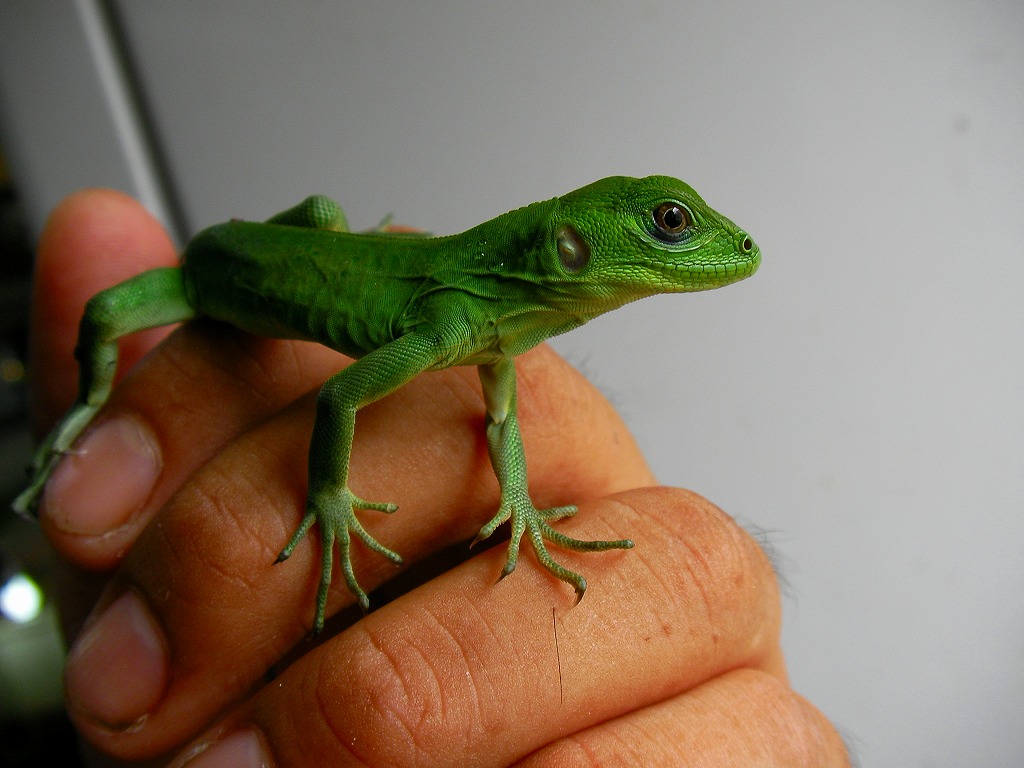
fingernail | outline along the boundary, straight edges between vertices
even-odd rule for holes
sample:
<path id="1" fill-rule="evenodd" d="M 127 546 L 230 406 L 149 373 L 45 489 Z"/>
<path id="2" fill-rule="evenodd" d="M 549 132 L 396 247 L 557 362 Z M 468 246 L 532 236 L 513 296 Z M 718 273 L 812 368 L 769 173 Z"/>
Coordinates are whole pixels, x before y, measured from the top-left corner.
<path id="1" fill-rule="evenodd" d="M 181 765 L 187 768 L 269 768 L 272 764 L 264 749 L 262 741 L 255 732 L 248 730 L 237 732 L 220 740 L 200 753 L 195 757 L 182 764 L 175 762 L 175 766 Z"/>
<path id="2" fill-rule="evenodd" d="M 126 731 L 141 727 L 147 715 L 162 698 L 167 684 L 168 670 L 166 647 L 158 627 L 138 595 L 130 590 L 110 604 L 97 620 L 87 626 L 70 651 L 65 670 L 65 687 L 70 706 L 78 713 L 111 730 Z"/>
<path id="3" fill-rule="evenodd" d="M 162 462 L 158 443 L 151 431 L 136 419 L 128 416 L 119 416 L 105 421 L 88 433 L 76 447 L 61 460 L 46 487 L 43 499 L 43 513 L 59 530 L 75 535 L 98 535 L 105 534 L 126 524 L 148 498 L 161 470 Z"/>

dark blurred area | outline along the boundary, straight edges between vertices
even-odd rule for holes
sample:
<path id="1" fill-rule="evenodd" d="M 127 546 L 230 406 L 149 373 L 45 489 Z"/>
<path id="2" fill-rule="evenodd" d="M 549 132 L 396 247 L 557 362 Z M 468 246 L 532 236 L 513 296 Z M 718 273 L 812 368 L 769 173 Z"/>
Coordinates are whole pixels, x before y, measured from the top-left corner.
<path id="1" fill-rule="evenodd" d="M 25 468 L 30 460 L 32 441 L 28 425 L 26 371 L 28 318 L 32 257 L 32 247 L 18 204 L 17 190 L 9 174 L 0 147 L 0 504 L 0 716 L 0 768 L 44 765 L 81 766 L 74 734 L 62 707 L 61 674 L 64 653 L 54 606 L 49 598 L 54 580 L 53 558 L 35 522 L 23 520 L 10 510 L 10 503 L 25 481 Z"/>

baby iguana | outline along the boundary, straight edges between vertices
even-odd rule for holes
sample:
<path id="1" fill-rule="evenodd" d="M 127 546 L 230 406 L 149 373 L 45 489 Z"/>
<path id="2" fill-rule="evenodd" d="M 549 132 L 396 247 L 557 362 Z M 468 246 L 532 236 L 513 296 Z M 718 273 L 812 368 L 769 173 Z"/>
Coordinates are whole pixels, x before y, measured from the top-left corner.
<path id="1" fill-rule="evenodd" d="M 395 511 L 396 505 L 363 500 L 349 488 L 348 475 L 356 412 L 426 371 L 457 365 L 477 365 L 486 407 L 486 440 L 502 498 L 496 515 L 479 531 L 479 541 L 510 519 L 512 531 L 503 576 L 514 570 L 523 533 L 527 533 L 540 563 L 556 577 L 574 586 L 579 601 L 587 587 L 584 578 L 556 563 L 547 551 L 545 539 L 565 549 L 592 551 L 633 547 L 631 540 L 582 541 L 557 532 L 548 523 L 575 514 L 573 505 L 537 510 L 528 493 L 526 463 L 517 417 L 514 357 L 605 312 L 652 294 L 713 289 L 752 275 L 760 263 L 759 250 L 747 233 L 707 206 L 690 186 L 670 177 L 643 178 L 609 177 L 563 196 L 517 209 L 459 234 L 441 237 L 401 237 L 382 232 L 351 234 L 338 204 L 317 195 L 263 223 L 232 221 L 202 230 L 186 247 L 180 267 L 152 269 L 95 295 L 88 303 L 81 323 L 76 354 L 81 366 L 79 399 L 36 452 L 30 486 L 14 502 L 15 510 L 33 514 L 48 476 L 109 396 L 117 364 L 119 336 L 204 315 L 262 336 L 314 340 L 358 360 L 327 380 L 318 395 L 308 463 L 308 491 L 304 518 L 277 558 L 285 561 L 314 522 L 321 527 L 322 564 L 313 629 L 322 630 L 336 538 L 346 584 L 365 610 L 369 601 L 355 578 L 350 558 L 351 535 L 397 564 L 402 559 L 365 532 L 354 510 Z"/>

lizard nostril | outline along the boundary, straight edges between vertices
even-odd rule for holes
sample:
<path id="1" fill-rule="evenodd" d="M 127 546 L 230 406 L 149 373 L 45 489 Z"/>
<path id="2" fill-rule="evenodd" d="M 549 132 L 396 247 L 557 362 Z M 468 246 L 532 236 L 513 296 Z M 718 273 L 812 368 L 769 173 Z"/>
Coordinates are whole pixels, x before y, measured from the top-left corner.
<path id="1" fill-rule="evenodd" d="M 741 249 L 744 254 L 748 254 L 752 251 L 754 246 L 752 239 L 748 236 L 744 236 L 741 242 Z"/>

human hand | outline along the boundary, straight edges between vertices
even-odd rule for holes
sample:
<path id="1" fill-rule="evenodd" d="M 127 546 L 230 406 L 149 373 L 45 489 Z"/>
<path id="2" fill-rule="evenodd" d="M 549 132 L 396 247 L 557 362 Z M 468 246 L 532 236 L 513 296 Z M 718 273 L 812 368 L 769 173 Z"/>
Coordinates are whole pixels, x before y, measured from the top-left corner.
<path id="1" fill-rule="evenodd" d="M 497 506 L 497 487 L 487 461 L 479 383 L 471 368 L 429 373 L 360 413 L 352 466 L 353 488 L 400 503 L 395 516 L 361 515 L 376 537 L 406 556 L 405 573 L 370 552 L 354 551 L 355 568 L 377 609 L 362 617 L 340 578 L 330 597 L 328 630 L 314 642 L 307 639 L 318 572 L 318 539 L 307 536 L 287 563 L 272 565 L 303 512 L 307 448 L 317 386 L 346 363 L 338 354 L 312 343 L 261 339 L 201 320 L 170 334 L 149 331 L 122 342 L 125 368 L 141 360 L 55 475 L 44 496 L 40 520 L 51 542 L 71 567 L 102 576 L 101 594 L 80 590 L 63 605 L 69 638 L 78 633 L 66 670 L 68 707 L 75 725 L 110 766 L 141 759 L 200 765 L 523 765 L 846 765 L 845 749 L 823 716 L 788 687 L 779 640 L 779 595 L 772 568 L 756 543 L 722 512 L 690 492 L 649 486 L 654 481 L 624 426 L 604 399 L 546 346 L 518 358 L 520 417 L 538 503 L 580 503 L 580 514 L 558 528 L 582 538 L 633 538 L 636 550 L 596 554 L 555 553 L 562 562 L 586 574 L 591 588 L 575 608 L 571 591 L 525 556 L 512 576 L 495 585 L 504 561 L 504 546 L 466 554 L 466 543 Z M 94 292 L 144 269 L 176 263 L 174 249 L 158 225 L 134 202 L 115 192 L 91 191 L 71 197 L 56 210 L 40 243 L 33 314 L 33 374 L 37 428 L 47 429 L 74 397 L 76 374 L 71 353 L 83 304 Z"/>

